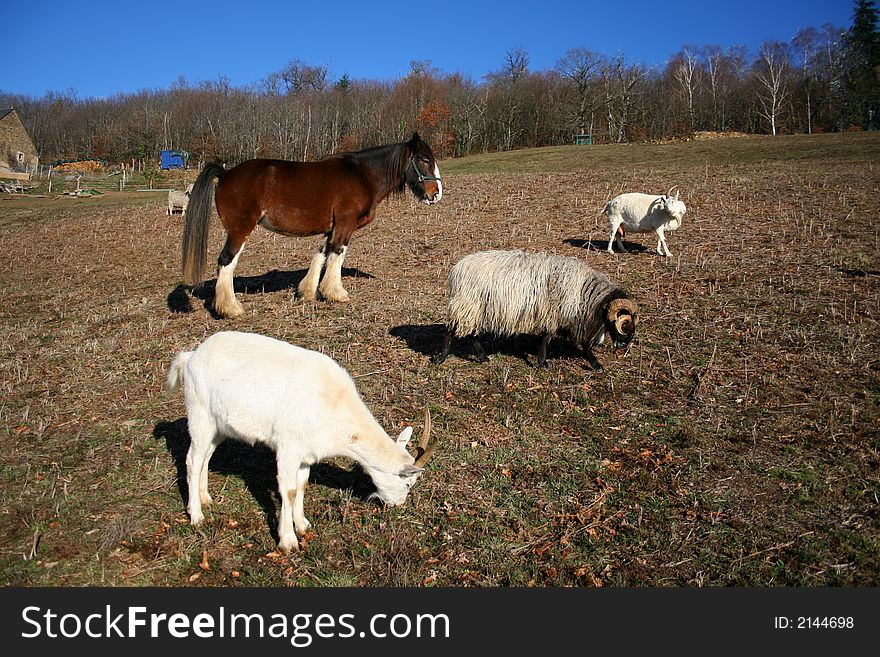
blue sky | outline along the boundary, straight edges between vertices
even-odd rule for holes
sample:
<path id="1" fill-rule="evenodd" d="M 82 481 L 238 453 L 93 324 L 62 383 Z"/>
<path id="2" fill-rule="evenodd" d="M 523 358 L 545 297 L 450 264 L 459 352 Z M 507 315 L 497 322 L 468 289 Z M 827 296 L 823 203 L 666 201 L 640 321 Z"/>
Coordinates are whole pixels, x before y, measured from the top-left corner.
<path id="1" fill-rule="evenodd" d="M 146 89 L 166 89 L 182 75 L 190 84 L 226 76 L 236 88 L 256 83 L 294 59 L 327 67 L 333 81 L 346 72 L 353 79 L 394 80 L 406 74 L 412 60 L 429 60 L 441 73 L 461 73 L 475 81 L 502 66 L 506 52 L 519 48 L 528 54 L 532 71 L 549 70 L 570 48 L 581 47 L 609 55 L 623 53 L 628 61 L 660 66 L 685 45 L 745 46 L 753 53 L 765 39 L 789 41 L 799 28 L 829 23 L 846 29 L 852 22 L 853 0 L 738 0 L 734 2 L 668 0 L 584 1 L 552 0 L 522 1 L 396 0 L 390 3 L 377 0 L 281 1 L 202 1 L 103 2 L 46 0 L 38 3 L 13 2 L 3 8 L 5 64 L 0 72 L 0 91 L 39 97 L 50 91 L 74 91 L 79 98 L 104 97 Z"/>

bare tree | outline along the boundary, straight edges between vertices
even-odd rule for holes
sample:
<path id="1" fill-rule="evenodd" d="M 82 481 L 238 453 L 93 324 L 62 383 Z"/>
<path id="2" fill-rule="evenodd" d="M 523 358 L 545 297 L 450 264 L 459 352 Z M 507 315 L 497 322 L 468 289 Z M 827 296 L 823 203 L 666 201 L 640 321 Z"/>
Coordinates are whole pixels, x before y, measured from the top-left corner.
<path id="1" fill-rule="evenodd" d="M 577 131 L 593 133 L 593 119 L 595 112 L 601 105 L 602 101 L 595 89 L 598 78 L 599 69 L 604 60 L 604 56 L 584 48 L 574 48 L 567 51 L 564 57 L 557 61 L 555 68 L 563 77 L 573 85 L 576 91 L 575 99 L 576 103 L 573 116 Z"/>
<path id="2" fill-rule="evenodd" d="M 822 102 L 818 106 L 818 113 L 824 116 L 823 124 L 826 128 L 836 130 L 845 130 L 849 124 L 849 115 L 848 106 L 845 90 L 845 52 L 846 30 L 829 23 L 823 23 L 819 31 L 820 46 L 817 52 L 819 65 L 827 88 L 827 92 Z"/>
<path id="3" fill-rule="evenodd" d="M 719 131 L 723 130 L 724 122 L 722 83 L 722 77 L 723 55 L 720 46 L 706 46 L 704 49 L 704 57 L 706 62 L 707 78 L 712 101 L 712 121 L 713 129 Z"/>
<path id="4" fill-rule="evenodd" d="M 298 93 L 308 91 L 321 91 L 326 88 L 328 71 L 327 66 L 313 66 L 299 60 L 292 60 L 279 72 L 280 78 L 286 86 L 288 93 Z"/>
<path id="5" fill-rule="evenodd" d="M 298 118 L 295 106 L 291 99 L 283 96 L 270 95 L 263 101 L 266 108 L 266 115 L 270 125 L 269 129 L 274 143 L 273 153 L 282 159 L 288 160 L 293 158 L 295 153 Z"/>
<path id="6" fill-rule="evenodd" d="M 459 73 L 446 78 L 444 95 L 452 111 L 452 129 L 455 141 L 455 155 L 459 156 L 468 155 L 477 150 L 479 137 L 482 132 L 481 127 L 483 123 L 486 109 L 485 96 L 473 82 L 464 78 Z"/>
<path id="7" fill-rule="evenodd" d="M 745 59 L 745 50 L 741 47 L 730 48 L 724 52 L 717 44 L 703 47 L 703 56 L 705 63 L 706 81 L 711 99 L 712 109 L 712 125 L 714 130 L 721 131 L 728 129 L 730 123 L 733 119 L 731 112 L 732 101 L 736 90 L 739 86 Z"/>
<path id="8" fill-rule="evenodd" d="M 789 65 L 789 51 L 787 45 L 781 42 L 769 41 L 762 44 L 756 64 L 756 76 L 758 83 L 758 89 L 756 93 L 758 101 L 758 113 L 769 122 L 772 134 L 776 136 L 778 128 L 778 121 L 784 102 L 788 95 L 786 76 Z"/>
<path id="9" fill-rule="evenodd" d="M 529 57 L 527 53 L 521 48 L 515 48 L 505 52 L 504 64 L 500 70 L 486 74 L 486 78 L 491 82 L 503 82 L 514 85 L 525 75 L 528 73 Z"/>
<path id="10" fill-rule="evenodd" d="M 520 82 L 528 73 L 529 58 L 526 52 L 519 48 L 508 51 L 505 55 L 504 64 L 501 69 L 486 76 L 494 93 L 491 98 L 494 102 L 497 127 L 501 150 L 512 150 L 524 128 L 519 120 L 523 100 L 520 96 Z"/>
<path id="11" fill-rule="evenodd" d="M 806 130 L 808 134 L 812 134 L 812 125 L 813 115 L 812 104 L 813 94 L 817 83 L 816 78 L 816 63 L 820 48 L 819 33 L 815 27 L 808 27 L 798 31 L 792 41 L 795 52 L 800 60 L 801 76 L 801 86 L 804 92 L 806 108 Z"/>
<path id="12" fill-rule="evenodd" d="M 284 84 L 281 73 L 279 72 L 271 72 L 265 79 L 260 82 L 261 92 L 268 96 L 277 96 L 282 94 L 282 84 Z"/>
<path id="13" fill-rule="evenodd" d="M 699 62 L 697 55 L 689 47 L 685 47 L 673 61 L 672 71 L 686 104 L 690 130 L 692 134 L 695 130 L 696 123 L 695 108 L 695 96 L 698 84 Z"/>
<path id="14" fill-rule="evenodd" d="M 646 72 L 644 68 L 638 65 L 626 66 L 622 53 L 606 61 L 600 67 L 600 74 L 603 82 L 604 100 L 609 138 L 614 141 L 621 143 L 627 141 L 627 130 L 630 112 L 632 110 L 636 85 L 645 78 Z"/>

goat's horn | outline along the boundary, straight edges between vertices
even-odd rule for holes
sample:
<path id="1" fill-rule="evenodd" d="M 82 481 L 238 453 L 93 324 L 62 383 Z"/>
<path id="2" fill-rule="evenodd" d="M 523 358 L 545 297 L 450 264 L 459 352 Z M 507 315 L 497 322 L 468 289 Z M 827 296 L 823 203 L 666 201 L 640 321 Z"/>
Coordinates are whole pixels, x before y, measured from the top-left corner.
<path id="1" fill-rule="evenodd" d="M 426 405 L 425 410 L 425 414 L 423 434 L 416 452 L 416 456 L 414 464 L 418 467 L 424 467 L 433 453 L 434 447 L 431 443 L 430 437 L 431 431 L 431 418 L 429 409 Z"/>
<path id="2" fill-rule="evenodd" d="M 678 185 L 674 185 L 674 186 L 670 188 L 666 194 L 667 198 L 669 196 L 671 196 L 672 191 L 678 188 Z"/>

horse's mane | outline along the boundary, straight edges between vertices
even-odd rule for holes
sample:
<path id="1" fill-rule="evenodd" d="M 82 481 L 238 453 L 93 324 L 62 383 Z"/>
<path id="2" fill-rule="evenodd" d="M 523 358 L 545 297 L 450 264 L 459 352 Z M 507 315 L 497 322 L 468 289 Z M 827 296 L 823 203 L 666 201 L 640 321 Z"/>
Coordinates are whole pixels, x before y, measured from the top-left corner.
<path id="1" fill-rule="evenodd" d="M 411 153 L 408 141 L 399 143 L 376 146 L 357 151 L 339 153 L 338 157 L 352 160 L 356 162 L 362 167 L 368 168 L 373 178 L 380 188 L 386 189 L 397 194 L 403 193 L 405 185 L 405 173 Z"/>

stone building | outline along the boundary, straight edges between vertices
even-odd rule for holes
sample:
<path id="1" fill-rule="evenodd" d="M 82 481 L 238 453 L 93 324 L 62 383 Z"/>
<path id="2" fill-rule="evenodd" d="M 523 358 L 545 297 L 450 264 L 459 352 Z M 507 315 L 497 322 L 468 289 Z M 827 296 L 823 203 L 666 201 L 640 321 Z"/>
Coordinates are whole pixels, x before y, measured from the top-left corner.
<path id="1" fill-rule="evenodd" d="M 28 133 L 20 119 L 15 109 L 0 109 L 0 177 L 27 179 L 27 173 L 33 171 L 38 163 L 38 153 Z"/>

